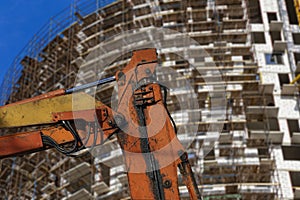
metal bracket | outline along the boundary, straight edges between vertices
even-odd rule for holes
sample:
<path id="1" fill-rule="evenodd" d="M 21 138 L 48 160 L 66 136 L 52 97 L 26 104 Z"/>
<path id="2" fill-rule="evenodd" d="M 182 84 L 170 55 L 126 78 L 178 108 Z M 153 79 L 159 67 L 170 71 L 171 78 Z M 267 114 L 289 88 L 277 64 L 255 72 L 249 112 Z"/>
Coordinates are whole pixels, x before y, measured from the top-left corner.
<path id="1" fill-rule="evenodd" d="M 156 102 L 154 93 L 153 88 L 152 86 L 143 86 L 139 89 L 135 90 L 134 95 L 134 104 L 137 106 L 145 106 L 153 104 Z"/>

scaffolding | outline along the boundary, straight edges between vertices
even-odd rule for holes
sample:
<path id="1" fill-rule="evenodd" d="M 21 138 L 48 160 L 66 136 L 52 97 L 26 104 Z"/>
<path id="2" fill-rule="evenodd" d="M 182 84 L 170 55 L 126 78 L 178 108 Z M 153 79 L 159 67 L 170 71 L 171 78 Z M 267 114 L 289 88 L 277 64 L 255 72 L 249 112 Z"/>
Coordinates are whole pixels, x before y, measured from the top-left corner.
<path id="1" fill-rule="evenodd" d="M 178 126 L 181 131 L 178 135 L 184 144 L 188 144 L 188 151 L 200 188 L 205 199 L 277 199 L 279 184 L 276 179 L 275 164 L 272 156 L 272 145 L 281 144 L 283 136 L 279 129 L 277 117 L 279 109 L 274 106 L 273 85 L 264 85 L 260 83 L 257 64 L 251 51 L 251 35 L 249 31 L 249 16 L 253 21 L 257 15 L 257 5 L 250 0 L 211 0 L 207 1 L 191 0 L 180 1 L 176 0 L 153 1 L 145 0 L 119 0 L 110 3 L 101 1 L 86 1 L 75 4 L 51 20 L 31 41 L 15 60 L 2 85 L 1 104 L 11 103 L 59 88 L 67 88 L 77 84 L 90 82 L 98 78 L 100 73 L 106 76 L 112 75 L 129 61 L 130 55 L 123 52 L 118 45 L 121 39 L 124 45 L 142 48 L 152 40 L 152 35 L 148 31 L 155 27 L 162 27 L 176 32 L 170 32 L 169 38 L 181 35 L 190 37 L 204 48 L 206 55 L 199 55 L 193 48 L 183 49 L 176 46 L 164 47 L 157 52 L 163 66 L 185 76 L 186 80 L 192 84 L 199 108 L 191 110 L 187 102 L 187 109 L 183 114 L 177 100 L 184 99 L 191 93 L 182 89 L 185 82 L 171 76 L 157 75 L 161 80 L 170 81 L 176 86 L 168 96 L 168 107 Z M 90 199 L 129 199 L 128 184 L 122 154 L 116 140 L 114 139 L 104 146 L 94 149 L 93 156 L 88 155 L 80 159 L 68 158 L 51 150 L 33 154 L 19 158 L 0 160 L 0 182 L 10 184 L 0 184 L 0 194 L 10 200 L 18 197 L 42 199 L 61 199 L 72 200 L 85 198 Z M 112 95 L 114 85 L 110 84 L 97 89 L 96 98 L 109 105 L 116 100 Z M 139 28 L 139 32 L 130 32 L 140 41 L 126 41 L 127 38 L 120 33 Z M 219 138 L 213 140 L 206 146 L 207 141 L 213 136 L 211 126 L 221 129 Z M 180 193 L 183 199 L 188 199 L 187 191 L 180 179 Z M 222 111 L 225 117 L 217 121 L 211 120 Z M 113 60 L 104 68 L 99 68 L 104 60 Z M 101 48 L 96 57 L 89 57 L 92 51 Z M 200 115 L 200 119 L 189 121 L 184 118 Z M 186 54 L 186 58 L 178 57 L 179 53 Z M 196 131 L 190 128 L 197 126 Z M 216 75 L 216 69 L 221 76 Z M 190 65 L 194 65 L 192 71 Z"/>

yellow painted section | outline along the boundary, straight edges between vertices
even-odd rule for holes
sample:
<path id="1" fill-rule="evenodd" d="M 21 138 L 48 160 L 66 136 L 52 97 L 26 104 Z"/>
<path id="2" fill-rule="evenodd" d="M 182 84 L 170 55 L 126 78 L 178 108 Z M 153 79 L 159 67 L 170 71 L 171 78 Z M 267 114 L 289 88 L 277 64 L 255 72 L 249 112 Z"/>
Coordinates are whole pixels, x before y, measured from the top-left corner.
<path id="1" fill-rule="evenodd" d="M 300 81 L 300 73 L 299 75 L 289 84 L 293 84 L 296 83 L 299 79 Z"/>
<path id="2" fill-rule="evenodd" d="M 294 0 L 294 3 L 296 12 L 298 19 L 299 24 L 300 22 L 300 8 L 299 10 L 300 6 L 300 0 Z"/>
<path id="3" fill-rule="evenodd" d="M 262 72 L 259 72 L 260 82 L 261 83 L 263 83 L 263 76 Z"/>
<path id="4" fill-rule="evenodd" d="M 300 0 L 294 0 L 294 4 L 298 20 L 300 26 Z M 300 73 L 299 75 L 289 84 L 295 84 L 299 79 L 300 81 Z"/>
<path id="5" fill-rule="evenodd" d="M 35 101 L 17 105 L 6 106 L 0 107 L 0 128 L 18 127 L 22 126 L 37 125 L 53 123 L 52 113 L 75 111 L 86 110 L 95 108 L 95 99 L 91 96 L 87 94 L 83 93 L 74 93 L 74 94 L 58 96 L 56 97 L 45 99 Z"/>

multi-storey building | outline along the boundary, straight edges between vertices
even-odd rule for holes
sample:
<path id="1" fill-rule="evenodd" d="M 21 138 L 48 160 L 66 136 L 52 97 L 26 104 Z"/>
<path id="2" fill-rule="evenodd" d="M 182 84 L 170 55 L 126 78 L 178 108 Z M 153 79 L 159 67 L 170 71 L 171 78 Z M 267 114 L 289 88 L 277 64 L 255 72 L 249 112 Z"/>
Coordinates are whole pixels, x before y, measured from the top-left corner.
<path id="1" fill-rule="evenodd" d="M 158 72 L 158 77 L 171 89 L 168 98 L 168 107 L 177 125 L 179 138 L 187 148 L 201 193 L 205 199 L 287 199 L 300 198 L 300 158 L 298 152 L 300 140 L 299 119 L 299 93 L 298 80 L 300 55 L 299 2 L 287 0 L 155 0 L 120 0 L 111 2 L 89 1 L 77 3 L 67 11 L 53 18 L 32 40 L 15 60 L 2 84 L 1 104 L 9 103 L 60 88 L 67 88 L 114 74 L 117 70 L 125 66 L 130 58 L 129 50 L 156 46 L 161 64 L 160 67 L 169 71 Z M 127 178 L 121 151 L 114 138 L 108 143 L 94 150 L 93 154 L 77 159 L 58 154 L 53 150 L 0 161 L 0 194 L 7 199 L 124 199 L 129 198 Z M 116 99 L 113 95 L 114 84 L 110 84 L 97 89 L 96 97 L 105 103 L 113 105 Z M 180 190 L 182 198 L 188 198 L 187 190 L 181 183 Z"/>

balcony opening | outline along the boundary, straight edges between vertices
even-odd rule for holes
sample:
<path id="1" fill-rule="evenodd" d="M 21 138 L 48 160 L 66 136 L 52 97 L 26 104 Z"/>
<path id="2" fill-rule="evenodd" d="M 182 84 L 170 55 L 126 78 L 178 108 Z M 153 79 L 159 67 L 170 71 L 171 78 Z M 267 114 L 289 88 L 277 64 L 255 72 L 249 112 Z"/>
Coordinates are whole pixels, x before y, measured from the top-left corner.
<path id="1" fill-rule="evenodd" d="M 260 1 L 258 0 L 250 0 L 246 1 L 248 2 L 248 11 L 250 22 L 251 23 L 263 23 L 261 11 L 260 5 Z"/>
<path id="2" fill-rule="evenodd" d="M 300 146 L 282 146 L 282 148 L 284 160 L 300 160 Z"/>
<path id="3" fill-rule="evenodd" d="M 281 32 L 277 31 L 273 31 L 271 32 L 270 32 L 272 43 L 274 43 L 274 41 L 282 41 L 281 34 Z"/>
<path id="4" fill-rule="evenodd" d="M 264 44 L 266 43 L 265 38 L 264 32 L 252 32 L 252 43 L 257 44 Z"/>
<path id="5" fill-rule="evenodd" d="M 269 127 L 269 130 L 272 131 L 279 131 L 280 129 L 278 119 L 274 118 L 269 118 L 268 121 L 269 121 L 269 125 L 266 127 Z"/>
<path id="6" fill-rule="evenodd" d="M 277 21 L 278 19 L 277 20 L 277 16 L 276 12 L 272 13 L 274 12 L 270 13 L 267 13 L 268 18 L 268 22 L 271 23 L 271 21 Z"/>
<path id="7" fill-rule="evenodd" d="M 299 125 L 298 120 L 294 119 L 287 119 L 288 126 L 290 135 L 291 138 L 294 132 L 300 132 L 299 129 Z"/>
<path id="8" fill-rule="evenodd" d="M 289 19 L 290 24 L 298 25 L 299 24 L 298 19 L 296 12 L 296 7 L 295 9 L 294 1 L 292 0 L 285 0 L 287 8 Z"/>
<path id="9" fill-rule="evenodd" d="M 295 64 L 298 65 L 298 62 L 300 62 L 300 53 L 294 53 Z"/>
<path id="10" fill-rule="evenodd" d="M 274 53 L 272 54 L 265 54 L 266 64 L 268 65 L 272 65 L 283 64 L 282 53 Z"/>
<path id="11" fill-rule="evenodd" d="M 104 183 L 108 186 L 110 186 L 110 177 L 109 179 L 110 175 L 110 167 L 109 167 L 106 165 L 102 163 L 98 164 L 100 165 L 101 173 L 100 172 L 101 176 L 101 180 L 105 182 Z"/>
<path id="12" fill-rule="evenodd" d="M 287 74 L 278 74 L 280 85 L 282 88 L 283 84 L 289 84 L 290 82 L 289 75 Z"/>
<path id="13" fill-rule="evenodd" d="M 300 45 L 300 33 L 295 33 L 291 34 L 293 35 L 293 40 L 295 45 Z"/>
<path id="14" fill-rule="evenodd" d="M 290 176 L 293 188 L 294 187 L 300 187 L 300 172 L 289 172 L 290 174 Z"/>

